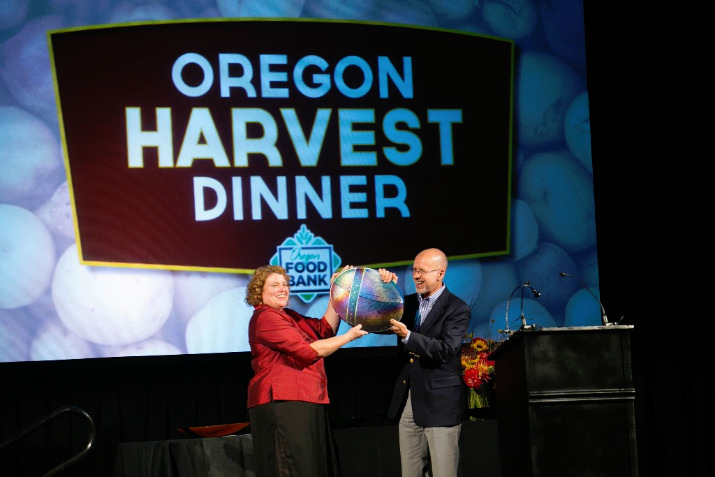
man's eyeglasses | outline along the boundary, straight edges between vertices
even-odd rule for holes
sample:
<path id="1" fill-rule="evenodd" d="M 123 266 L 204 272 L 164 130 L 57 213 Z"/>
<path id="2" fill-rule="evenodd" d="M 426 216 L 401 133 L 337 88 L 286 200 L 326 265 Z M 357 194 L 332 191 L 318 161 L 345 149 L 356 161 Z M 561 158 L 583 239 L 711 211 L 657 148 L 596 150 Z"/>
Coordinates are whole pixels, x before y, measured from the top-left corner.
<path id="1" fill-rule="evenodd" d="M 414 275 L 416 274 L 418 275 L 422 275 L 430 273 L 437 271 L 441 271 L 441 269 L 424 270 L 419 268 L 409 268 L 410 272 Z"/>

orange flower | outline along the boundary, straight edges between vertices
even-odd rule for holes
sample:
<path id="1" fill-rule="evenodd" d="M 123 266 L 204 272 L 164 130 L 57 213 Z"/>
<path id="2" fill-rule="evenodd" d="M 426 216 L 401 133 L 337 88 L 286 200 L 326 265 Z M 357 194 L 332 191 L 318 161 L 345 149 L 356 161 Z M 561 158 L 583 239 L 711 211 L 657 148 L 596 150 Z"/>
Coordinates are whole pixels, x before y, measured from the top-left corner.
<path id="1" fill-rule="evenodd" d="M 469 388 L 478 389 L 492 379 L 495 373 L 494 361 L 488 359 L 488 355 L 494 348 L 494 343 L 483 338 L 477 337 L 472 338 L 470 334 L 470 340 L 462 346 L 461 362 L 463 370 L 463 380 Z"/>

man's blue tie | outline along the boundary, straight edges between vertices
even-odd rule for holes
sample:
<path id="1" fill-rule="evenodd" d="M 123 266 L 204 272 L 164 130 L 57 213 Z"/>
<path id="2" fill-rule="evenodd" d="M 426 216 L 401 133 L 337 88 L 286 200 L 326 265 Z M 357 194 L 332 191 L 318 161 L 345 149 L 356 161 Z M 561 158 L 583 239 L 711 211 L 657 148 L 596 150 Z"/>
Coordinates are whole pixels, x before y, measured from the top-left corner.
<path id="1" fill-rule="evenodd" d="M 417 332 L 419 332 L 421 326 L 422 318 L 420 311 L 420 310 L 424 308 L 425 312 L 428 308 L 429 300 L 427 299 L 423 299 L 421 305 L 418 306 L 418 309 L 415 317 L 415 321 L 414 330 Z"/>

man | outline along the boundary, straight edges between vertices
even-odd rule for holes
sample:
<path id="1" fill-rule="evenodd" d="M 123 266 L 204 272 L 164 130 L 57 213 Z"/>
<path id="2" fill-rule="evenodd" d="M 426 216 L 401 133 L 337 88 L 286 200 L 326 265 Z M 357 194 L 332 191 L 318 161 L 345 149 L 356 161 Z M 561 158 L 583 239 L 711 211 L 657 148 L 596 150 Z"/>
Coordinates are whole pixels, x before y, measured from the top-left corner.
<path id="1" fill-rule="evenodd" d="M 432 248 L 420 252 L 414 260 L 412 275 L 417 293 L 405 297 L 404 312 L 400 321 L 391 320 L 391 329 L 399 338 L 400 358 L 403 362 L 388 410 L 388 417 L 395 419 L 399 416 L 399 440 L 402 477 L 424 477 L 431 466 L 433 477 L 453 477 L 458 474 L 459 460 L 459 438 L 466 399 L 465 387 L 461 377 L 461 346 L 467 331 L 471 315 L 469 307 L 463 300 L 450 293 L 443 282 L 448 263 L 446 256 L 442 251 Z"/>

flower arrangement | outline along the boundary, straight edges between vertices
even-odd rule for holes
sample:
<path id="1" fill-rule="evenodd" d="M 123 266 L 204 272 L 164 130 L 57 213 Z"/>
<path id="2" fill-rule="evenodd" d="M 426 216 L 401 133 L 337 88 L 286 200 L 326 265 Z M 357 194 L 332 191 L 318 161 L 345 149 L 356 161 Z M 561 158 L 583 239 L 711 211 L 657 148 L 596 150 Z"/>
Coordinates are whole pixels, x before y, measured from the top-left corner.
<path id="1" fill-rule="evenodd" d="M 485 407 L 489 406 L 488 398 L 485 392 L 487 383 L 490 383 L 494 379 L 495 373 L 495 366 L 494 361 L 488 359 L 488 355 L 496 348 L 496 342 L 479 337 L 469 334 L 466 341 L 463 345 L 461 354 L 462 374 L 463 379 L 469 390 L 469 408 Z"/>

